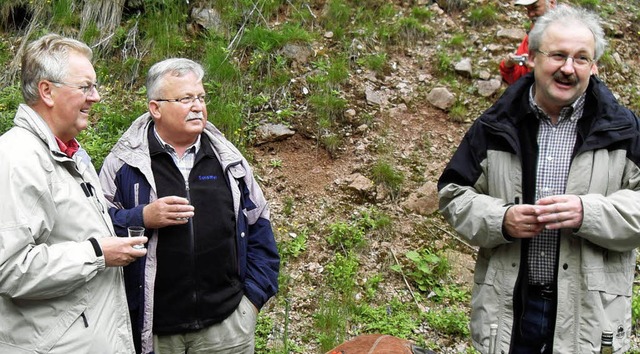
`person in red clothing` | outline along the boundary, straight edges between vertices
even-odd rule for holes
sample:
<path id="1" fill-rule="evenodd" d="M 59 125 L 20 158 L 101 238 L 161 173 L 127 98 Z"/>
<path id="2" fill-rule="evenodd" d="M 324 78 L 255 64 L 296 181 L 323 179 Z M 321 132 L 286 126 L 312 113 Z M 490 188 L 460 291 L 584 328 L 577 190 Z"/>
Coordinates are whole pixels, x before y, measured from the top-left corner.
<path id="1" fill-rule="evenodd" d="M 531 68 L 529 65 L 528 60 L 522 61 L 515 60 L 518 56 L 528 58 L 528 35 L 526 35 L 514 54 L 510 52 L 505 59 L 504 58 L 500 64 L 500 72 L 503 80 L 509 84 L 513 83 L 522 76 L 529 72 Z M 524 6 L 526 10 L 527 15 L 532 23 L 532 27 L 538 17 L 542 16 L 547 10 L 555 8 L 557 4 L 557 0 L 516 0 L 514 4 L 520 6 Z"/>

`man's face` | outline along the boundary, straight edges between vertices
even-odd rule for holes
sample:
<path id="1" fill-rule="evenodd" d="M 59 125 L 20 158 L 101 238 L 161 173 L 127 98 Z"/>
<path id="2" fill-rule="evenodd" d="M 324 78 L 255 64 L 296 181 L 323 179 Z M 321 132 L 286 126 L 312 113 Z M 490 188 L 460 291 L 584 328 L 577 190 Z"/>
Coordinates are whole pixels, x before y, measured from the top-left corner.
<path id="1" fill-rule="evenodd" d="M 549 2 L 549 6 L 547 6 L 547 2 L 544 0 L 539 0 L 533 4 L 525 6 L 526 11 L 527 15 L 532 22 L 536 21 L 538 17 L 542 16 L 545 12 L 551 8 L 554 8 L 556 4 L 556 0 L 552 0 Z"/>
<path id="2" fill-rule="evenodd" d="M 173 146 L 179 146 L 188 145 L 194 142 L 204 129 L 207 119 L 207 112 L 205 103 L 197 99 L 188 103 L 159 101 L 151 100 L 149 103 L 149 109 L 154 118 L 158 133 L 165 141 Z M 198 80 L 197 76 L 193 73 L 189 73 L 181 77 L 168 75 L 163 78 L 159 99 L 180 99 L 186 97 L 194 97 L 201 96 L 205 93 L 202 82 Z"/>
<path id="3" fill-rule="evenodd" d="M 64 80 L 64 84 L 59 83 L 52 86 L 51 96 L 53 103 L 51 110 L 50 120 L 51 128 L 54 134 L 63 141 L 66 142 L 74 138 L 83 130 L 87 128 L 88 124 L 89 111 L 92 105 L 100 100 L 100 96 L 95 88 L 92 86 L 85 94 L 79 86 L 90 86 L 96 83 L 96 74 L 92 65 L 88 58 L 76 52 L 70 52 L 68 59 L 68 74 Z"/>
<path id="4" fill-rule="evenodd" d="M 543 34 L 539 51 L 530 53 L 535 64 L 534 74 L 535 78 L 535 100 L 547 113 L 558 112 L 561 108 L 571 104 L 587 89 L 594 61 L 581 65 L 575 62 L 574 58 L 593 59 L 595 54 L 595 38 L 589 29 L 580 23 L 555 23 L 550 25 Z M 556 59 L 564 56 L 569 56 L 566 61 Z"/>

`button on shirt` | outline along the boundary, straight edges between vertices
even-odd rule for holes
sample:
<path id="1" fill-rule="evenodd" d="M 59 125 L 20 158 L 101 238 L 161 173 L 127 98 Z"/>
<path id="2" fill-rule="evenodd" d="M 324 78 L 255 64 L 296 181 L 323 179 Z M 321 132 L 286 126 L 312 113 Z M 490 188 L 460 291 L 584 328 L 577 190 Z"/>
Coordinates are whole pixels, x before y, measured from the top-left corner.
<path id="1" fill-rule="evenodd" d="M 566 107 L 561 110 L 557 124 L 553 125 L 549 117 L 534 101 L 534 90 L 533 85 L 529 94 L 530 104 L 540 121 L 537 139 L 538 147 L 538 154 L 536 176 L 536 200 L 548 196 L 564 194 L 571 162 L 572 154 L 577 136 L 577 123 L 583 112 L 586 94 L 582 94 L 571 106 Z M 557 254 L 560 234 L 560 230 L 550 230 L 544 229 L 541 233 L 530 240 L 528 255 L 529 277 L 529 284 L 549 284 L 554 283 L 557 260 Z"/>
<path id="2" fill-rule="evenodd" d="M 179 157 L 174 147 L 164 141 L 159 135 L 156 130 L 154 125 L 154 134 L 157 139 L 164 148 L 164 149 L 172 158 L 174 162 L 182 174 L 186 184 L 188 183 L 188 179 L 190 172 L 193 167 L 195 160 L 196 154 L 200 147 L 200 135 L 198 135 L 197 140 L 190 146 L 186 150 L 182 157 Z"/>

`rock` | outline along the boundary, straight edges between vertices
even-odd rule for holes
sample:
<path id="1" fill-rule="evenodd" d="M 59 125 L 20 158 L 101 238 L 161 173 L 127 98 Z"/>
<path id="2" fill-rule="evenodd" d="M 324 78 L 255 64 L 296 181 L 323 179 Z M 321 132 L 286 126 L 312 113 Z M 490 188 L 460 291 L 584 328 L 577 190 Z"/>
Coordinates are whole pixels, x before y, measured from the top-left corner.
<path id="1" fill-rule="evenodd" d="M 369 105 L 380 106 L 385 106 L 388 102 L 387 96 L 384 92 L 367 87 L 365 90 L 365 94 L 366 100 Z"/>
<path id="2" fill-rule="evenodd" d="M 521 41 L 527 33 L 522 29 L 510 28 L 506 29 L 504 29 L 498 30 L 497 35 L 498 38 L 504 38 L 516 41 Z"/>
<path id="3" fill-rule="evenodd" d="M 295 44 L 287 43 L 289 44 L 284 45 L 280 52 L 284 56 L 293 60 L 299 63 L 307 63 L 309 57 L 313 55 L 313 49 L 309 45 L 305 45 Z"/>
<path id="4" fill-rule="evenodd" d="M 406 210 L 427 216 L 432 214 L 438 210 L 438 195 L 436 182 L 427 182 L 414 193 L 410 194 L 406 201 L 405 201 L 400 205 Z"/>
<path id="5" fill-rule="evenodd" d="M 191 11 L 191 19 L 197 24 L 208 30 L 213 31 L 220 34 L 224 34 L 224 28 L 221 16 L 219 12 L 215 9 L 211 8 L 202 8 L 194 7 Z"/>
<path id="6" fill-rule="evenodd" d="M 432 89 L 427 96 L 427 100 L 434 106 L 443 110 L 448 110 L 454 104 L 455 100 L 455 96 L 451 93 L 444 87 L 437 87 Z"/>
<path id="7" fill-rule="evenodd" d="M 471 77 L 472 75 L 472 63 L 470 58 L 463 58 L 462 60 L 455 64 L 454 68 L 456 72 L 463 75 L 467 77 Z"/>
<path id="8" fill-rule="evenodd" d="M 276 124 L 268 123 L 260 126 L 256 129 L 256 145 L 260 145 L 265 143 L 283 140 L 294 135 L 296 133 L 283 124 Z"/>
<path id="9" fill-rule="evenodd" d="M 477 80 L 476 84 L 478 88 L 478 92 L 481 96 L 485 97 L 489 97 L 499 90 L 502 84 L 500 80 L 495 79 L 492 79 L 488 80 Z"/>
<path id="10" fill-rule="evenodd" d="M 491 77 L 491 73 L 486 70 L 482 70 L 478 73 L 478 77 L 482 80 L 489 80 Z"/>

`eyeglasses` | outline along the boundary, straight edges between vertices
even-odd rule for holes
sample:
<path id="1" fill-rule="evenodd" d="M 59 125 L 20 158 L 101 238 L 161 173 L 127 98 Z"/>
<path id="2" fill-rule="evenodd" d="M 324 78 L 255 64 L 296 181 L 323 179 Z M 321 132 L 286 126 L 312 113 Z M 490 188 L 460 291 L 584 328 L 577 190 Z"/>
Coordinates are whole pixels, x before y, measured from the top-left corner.
<path id="1" fill-rule="evenodd" d="M 557 65 L 564 65 L 569 58 L 571 58 L 575 67 L 585 68 L 589 66 L 594 60 L 590 58 L 583 55 L 579 55 L 576 57 L 567 55 L 563 53 L 557 52 L 551 52 L 551 53 L 540 50 L 536 51 L 546 56 L 553 63 Z"/>
<path id="2" fill-rule="evenodd" d="M 97 82 L 93 83 L 90 83 L 86 85 L 80 85 L 64 82 L 60 82 L 49 80 L 52 83 L 56 85 L 62 85 L 82 90 L 82 92 L 86 95 L 92 93 L 94 89 L 98 92 L 99 85 Z"/>
<path id="3" fill-rule="evenodd" d="M 186 96 L 181 98 L 173 99 L 155 99 L 155 101 L 162 102 L 178 102 L 185 105 L 190 104 L 194 104 L 197 99 L 199 102 L 204 104 L 206 99 L 206 95 L 204 94 L 200 94 L 202 95 L 194 96 Z"/>

